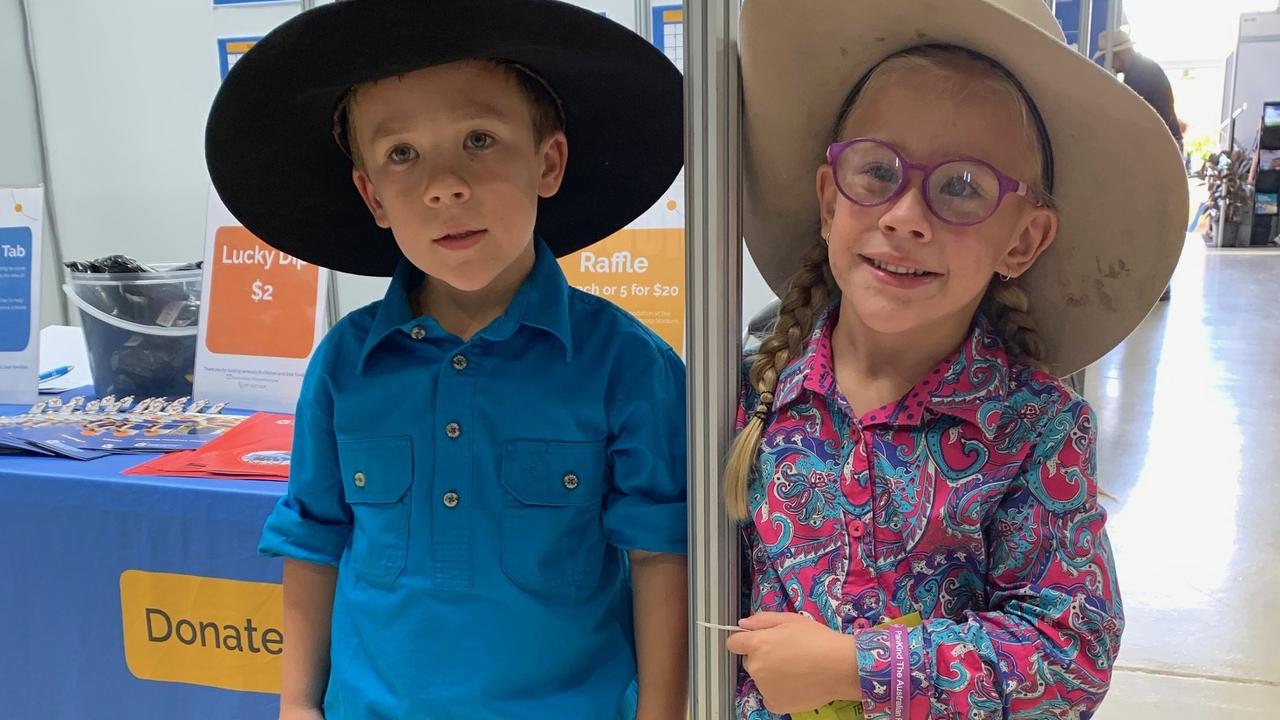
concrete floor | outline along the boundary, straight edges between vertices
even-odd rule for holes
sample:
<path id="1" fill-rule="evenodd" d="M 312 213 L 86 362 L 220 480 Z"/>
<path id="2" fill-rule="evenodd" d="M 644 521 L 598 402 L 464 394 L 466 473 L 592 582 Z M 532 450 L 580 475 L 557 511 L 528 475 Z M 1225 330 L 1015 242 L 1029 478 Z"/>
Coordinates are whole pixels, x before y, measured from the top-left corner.
<path id="1" fill-rule="evenodd" d="M 1123 345 L 1087 371 L 1086 392 L 1099 417 L 1099 478 L 1102 488 L 1117 499 L 1102 501 L 1112 515 L 1109 524 L 1128 621 L 1111 693 L 1096 717 L 1100 720 L 1280 718 L 1280 471 L 1280 250 L 1207 250 L 1197 236 L 1190 236 L 1172 285 L 1172 300 L 1159 306 Z"/>

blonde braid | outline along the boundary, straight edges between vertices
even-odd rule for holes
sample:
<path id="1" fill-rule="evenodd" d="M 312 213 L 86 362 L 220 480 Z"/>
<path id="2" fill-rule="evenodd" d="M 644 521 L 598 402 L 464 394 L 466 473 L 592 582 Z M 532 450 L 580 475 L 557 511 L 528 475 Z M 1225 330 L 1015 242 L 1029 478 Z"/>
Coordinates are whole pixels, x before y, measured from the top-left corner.
<path id="1" fill-rule="evenodd" d="M 1046 350 L 1029 312 L 1029 297 L 1016 279 L 1007 281 L 998 278 L 993 280 L 982 305 L 984 314 L 1000 334 L 1006 351 L 1011 357 L 1043 370 L 1048 369 L 1044 360 Z M 1097 489 L 1098 496 L 1117 503 L 1119 499 L 1106 491 L 1099 482 Z"/>
<path id="2" fill-rule="evenodd" d="M 735 520 L 745 520 L 749 515 L 748 487 L 766 420 L 771 410 L 779 376 L 791 360 L 799 356 L 818 316 L 826 306 L 834 284 L 831 279 L 826 244 L 818 242 L 805 254 L 801 268 L 791 279 L 789 291 L 781 303 L 776 323 L 770 336 L 761 343 L 749 372 L 749 381 L 758 394 L 758 403 L 747 423 L 733 443 L 725 469 L 725 501 L 728 514 Z"/>
<path id="3" fill-rule="evenodd" d="M 1029 297 L 1016 278 L 1006 281 L 996 277 L 990 285 L 982 303 L 982 311 L 1002 339 L 1006 351 L 1011 358 L 1045 370 L 1046 349 L 1029 311 Z"/>

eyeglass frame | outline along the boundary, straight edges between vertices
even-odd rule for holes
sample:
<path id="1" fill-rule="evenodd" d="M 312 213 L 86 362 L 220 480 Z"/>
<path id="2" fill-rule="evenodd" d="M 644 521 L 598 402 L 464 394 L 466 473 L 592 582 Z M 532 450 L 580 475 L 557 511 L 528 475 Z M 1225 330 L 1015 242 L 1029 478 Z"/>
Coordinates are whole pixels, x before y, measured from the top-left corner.
<path id="1" fill-rule="evenodd" d="M 943 223 L 955 227 L 972 227 L 986 222 L 999 210 L 1006 196 L 1012 194 L 1025 198 L 1037 208 L 1047 206 L 1042 197 L 1024 182 L 1007 175 L 990 163 L 979 159 L 967 157 L 955 157 L 931 165 L 909 162 L 897 147 L 885 141 L 868 137 L 859 137 L 834 143 L 827 147 L 826 159 L 833 172 L 833 177 L 837 191 L 848 200 L 859 207 L 870 208 L 879 207 L 893 202 L 901 197 L 909 186 L 908 172 L 919 171 L 923 174 L 922 183 L 922 196 L 931 214 Z M 999 183 L 999 194 L 989 213 L 981 219 L 971 222 L 960 223 L 945 218 L 934 208 L 928 189 L 933 172 L 939 168 L 957 162 L 965 162 L 980 165 L 990 170 L 996 177 Z M 856 143 L 871 143 L 886 149 L 894 155 L 903 171 L 898 187 L 882 201 L 869 204 L 854 199 L 842 186 L 837 166 L 839 155 Z"/>

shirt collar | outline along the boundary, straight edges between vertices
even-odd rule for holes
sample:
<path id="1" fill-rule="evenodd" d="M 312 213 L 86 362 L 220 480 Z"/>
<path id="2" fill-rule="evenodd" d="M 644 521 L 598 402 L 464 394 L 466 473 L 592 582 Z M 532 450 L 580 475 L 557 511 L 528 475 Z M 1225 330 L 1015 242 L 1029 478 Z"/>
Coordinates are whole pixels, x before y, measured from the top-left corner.
<path id="1" fill-rule="evenodd" d="M 831 304 L 819 314 L 801 355 L 791 361 L 779 376 L 775 393 L 775 407 L 780 410 L 792 402 L 806 389 L 819 395 L 835 397 L 837 390 L 832 360 L 830 319 L 838 310 L 839 304 Z"/>
<path id="2" fill-rule="evenodd" d="M 510 338 L 522 324 L 546 331 L 558 339 L 564 349 L 567 360 L 572 360 L 573 340 L 569 309 L 570 288 L 554 255 L 540 238 L 535 238 L 535 263 L 506 310 L 474 337 L 496 342 Z M 402 257 L 393 275 L 383 300 L 379 306 L 360 358 L 360 368 L 364 366 L 369 357 L 386 338 L 396 332 L 409 333 L 419 325 L 431 335 L 443 336 L 444 332 L 431 317 L 415 317 L 409 297 L 420 287 L 425 274 L 407 259 Z"/>
<path id="3" fill-rule="evenodd" d="M 917 425 L 922 422 L 926 409 L 935 413 L 949 415 L 978 426 L 988 433 L 993 432 L 1000 418 L 1000 410 L 1008 392 L 1009 360 L 1001 341 L 985 318 L 979 314 L 961 346 L 896 402 L 864 414 L 864 424 Z M 819 315 L 801 356 L 792 361 L 780 375 L 775 396 L 775 409 L 780 410 L 796 400 L 803 391 L 830 398 L 838 397 L 831 347 L 831 321 L 840 306 L 834 302 Z"/>

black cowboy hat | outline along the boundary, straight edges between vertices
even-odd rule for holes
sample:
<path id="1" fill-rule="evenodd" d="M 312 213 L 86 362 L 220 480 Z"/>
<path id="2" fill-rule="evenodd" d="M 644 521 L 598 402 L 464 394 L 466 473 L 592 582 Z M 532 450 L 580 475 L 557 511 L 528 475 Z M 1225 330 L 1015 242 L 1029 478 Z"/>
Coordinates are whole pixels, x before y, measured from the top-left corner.
<path id="1" fill-rule="evenodd" d="M 343 0 L 301 13 L 267 35 L 234 65 L 214 99 L 206 130 L 206 161 L 215 188 L 232 214 L 261 240 L 289 254 L 327 268 L 364 275 L 390 276 L 402 256 L 390 231 L 377 227 L 350 179 L 352 162 L 332 134 L 335 111 L 352 86 L 435 65 L 470 59 L 511 61 L 546 82 L 561 104 L 570 150 L 564 181 L 555 197 L 540 200 L 536 230 L 558 257 L 581 249 L 619 230 L 652 206 L 669 188 L 683 164 L 683 94 L 681 73 L 660 51 L 628 29 L 593 12 L 554 0 Z"/>

